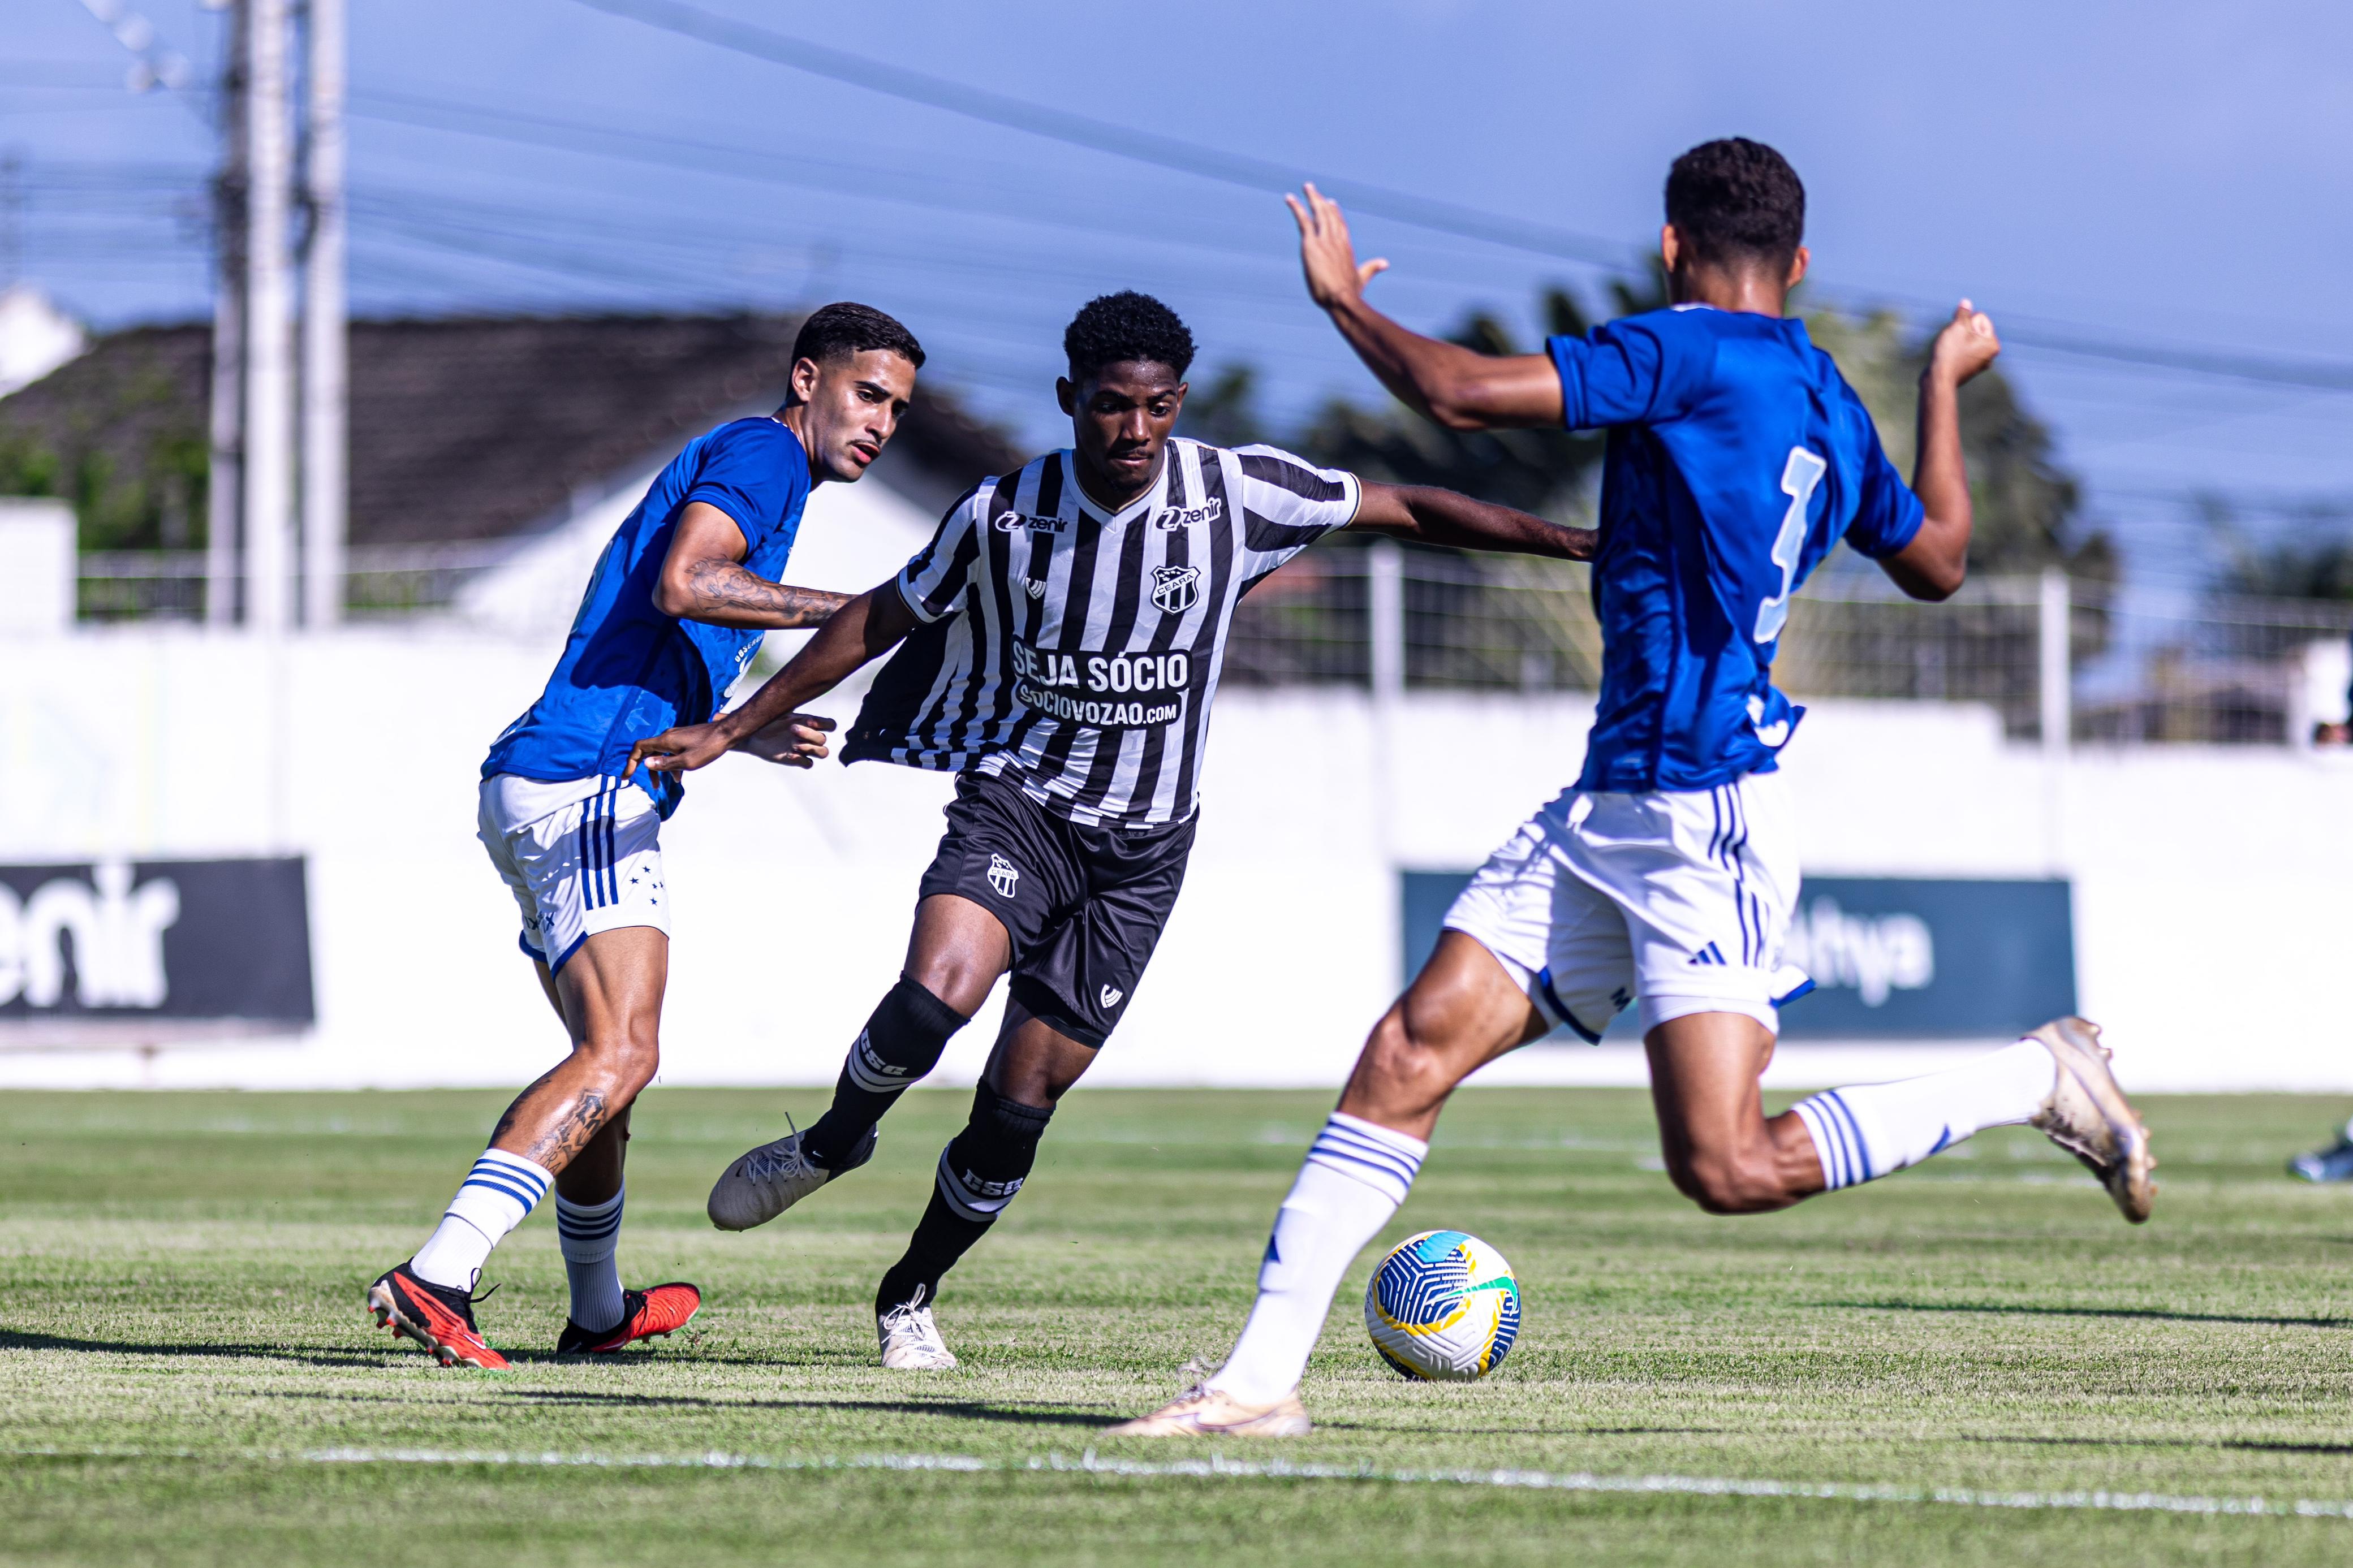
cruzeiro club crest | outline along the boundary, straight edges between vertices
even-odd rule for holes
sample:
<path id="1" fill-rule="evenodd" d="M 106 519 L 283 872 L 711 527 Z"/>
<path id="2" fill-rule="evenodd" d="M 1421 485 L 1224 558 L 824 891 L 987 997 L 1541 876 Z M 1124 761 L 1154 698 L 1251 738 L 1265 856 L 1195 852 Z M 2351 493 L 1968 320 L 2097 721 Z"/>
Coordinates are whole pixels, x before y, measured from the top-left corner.
<path id="1" fill-rule="evenodd" d="M 1187 611 L 1198 602 L 1199 571 L 1192 565 L 1159 565 L 1153 569 L 1152 602 L 1165 614 L 1181 615 Z"/>
<path id="2" fill-rule="evenodd" d="M 1001 855 L 992 854 L 987 875 L 991 887 L 999 897 L 1008 899 L 1013 897 L 1020 871 Z"/>

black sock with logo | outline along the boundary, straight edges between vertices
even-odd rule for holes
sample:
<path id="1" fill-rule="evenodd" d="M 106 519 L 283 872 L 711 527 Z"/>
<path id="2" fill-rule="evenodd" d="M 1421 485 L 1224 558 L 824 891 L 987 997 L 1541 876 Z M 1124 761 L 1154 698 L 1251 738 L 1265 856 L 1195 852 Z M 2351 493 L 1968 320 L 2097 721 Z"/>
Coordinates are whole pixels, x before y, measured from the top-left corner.
<path id="1" fill-rule="evenodd" d="M 802 1151 L 814 1164 L 829 1169 L 850 1153 L 906 1089 L 933 1070 L 951 1037 L 969 1020 L 921 985 L 903 974 L 878 1005 L 848 1054 L 829 1110 L 802 1135 Z"/>
<path id="2" fill-rule="evenodd" d="M 901 1305 L 928 1303 L 936 1297 L 940 1279 L 985 1235 L 1024 1184 L 1034 1164 L 1038 1145 L 1053 1112 L 1052 1107 L 1028 1106 L 1004 1098 L 985 1082 L 977 1088 L 967 1125 L 944 1150 L 936 1173 L 934 1194 L 902 1259 L 886 1273 L 877 1292 L 877 1315 Z"/>

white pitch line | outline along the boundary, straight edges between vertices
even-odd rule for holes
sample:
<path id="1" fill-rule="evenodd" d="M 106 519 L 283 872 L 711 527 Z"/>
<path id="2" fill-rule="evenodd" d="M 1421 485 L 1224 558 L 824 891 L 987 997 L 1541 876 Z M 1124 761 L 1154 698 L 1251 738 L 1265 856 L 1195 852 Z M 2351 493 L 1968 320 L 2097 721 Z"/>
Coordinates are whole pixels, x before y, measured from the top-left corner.
<path id="1" fill-rule="evenodd" d="M 679 1454 L 348 1447 L 290 1452 L 252 1450 L 205 1453 L 187 1448 L 70 1447 L 42 1446 L 0 1449 L 11 1457 L 107 1459 L 235 1460 L 325 1464 L 617 1468 L 746 1469 L 787 1472 L 879 1469 L 906 1471 L 1071 1473 L 1140 1479 L 1271 1479 L 1550 1490 L 1581 1493 L 1674 1495 L 1938 1505 L 2018 1510 L 2076 1510 L 2227 1516 L 2353 1519 L 2353 1501 L 2083 1490 L 2050 1492 L 1662 1475 L 1624 1476 L 1514 1469 L 1400 1469 L 1232 1459 L 1222 1457 L 1156 1462 L 1101 1458 L 1091 1448 L 1073 1459 L 1057 1452 L 1004 1463 L 970 1456 L 893 1453 L 797 1458 L 712 1451 Z"/>

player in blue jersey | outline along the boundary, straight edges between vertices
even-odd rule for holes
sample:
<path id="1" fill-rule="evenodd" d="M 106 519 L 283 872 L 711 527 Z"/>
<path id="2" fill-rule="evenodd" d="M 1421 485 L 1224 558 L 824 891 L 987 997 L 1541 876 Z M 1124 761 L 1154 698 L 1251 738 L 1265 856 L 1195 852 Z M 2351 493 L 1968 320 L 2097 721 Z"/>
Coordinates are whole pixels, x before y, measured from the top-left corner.
<path id="1" fill-rule="evenodd" d="M 2000 352 L 1991 323 L 1965 300 L 1936 338 L 1919 391 L 1917 462 L 1910 489 L 1894 472 L 1861 401 L 1784 306 L 1806 270 L 1803 186 L 1779 153 L 1750 141 L 1728 139 L 1687 152 L 1668 175 L 1662 250 L 1673 305 L 1548 343 L 1546 353 L 1495 359 L 1411 332 L 1366 305 L 1363 289 L 1386 262 L 1356 263 L 1341 212 L 1313 189 L 1293 202 L 1310 294 L 1398 397 L 1451 429 L 1566 426 L 1609 430 L 1592 590 L 1604 639 L 1602 689 L 1582 775 L 1490 858 L 1450 910 L 1435 953 L 1372 1034 L 1273 1225 L 1250 1318 L 1225 1366 L 1162 1410 L 1113 1430 L 1130 1435 L 1297 1435 L 1309 1427 L 1296 1388 L 1344 1271 L 1406 1197 L 1446 1097 L 1484 1062 L 1563 1026 L 1593 1042 L 1617 1011 L 1639 1007 L 1669 1174 L 1711 1214 L 1759 1213 L 1903 1169 L 1989 1126 L 2031 1121 L 2093 1168 L 2129 1220 L 2146 1220 L 2153 1196 L 2147 1131 L 2115 1081 L 2092 1025 L 2063 1018 L 1972 1064 L 1917 1079 L 1829 1091 L 1768 1120 L 1758 1086 L 1778 1036 L 1778 1007 L 1802 981 L 1778 963 L 1798 881 L 1794 822 L 1775 763 L 1801 715 L 1768 680 L 1792 592 L 1842 538 L 1915 598 L 1946 599 L 1962 584 L 1971 525 L 1956 394 Z"/>
<path id="2" fill-rule="evenodd" d="M 479 835 L 521 909 L 522 948 L 572 1037 L 572 1053 L 512 1102 L 426 1245 L 372 1285 L 367 1300 L 378 1323 L 414 1340 L 445 1363 L 499 1369 L 508 1364 L 476 1329 L 470 1294 L 490 1252 L 554 1186 L 572 1302 L 557 1353 L 600 1353 L 681 1326 L 700 1306 L 699 1290 L 681 1282 L 624 1291 L 615 1262 L 630 1106 L 657 1068 L 659 1016 L 667 976 L 669 917 L 657 836 L 683 793 L 677 774 L 628 771 L 632 742 L 644 733 L 711 720 L 768 631 L 818 626 L 849 596 L 782 585 L 781 577 L 813 485 L 858 479 L 887 444 L 909 404 L 923 351 L 900 322 L 867 306 L 839 302 L 812 312 L 796 338 L 786 402 L 774 414 L 733 421 L 692 440 L 664 469 L 600 555 L 559 661 L 542 696 L 494 742 L 480 773 Z M 786 713 L 737 748 L 803 768 L 824 754 L 828 720 Z"/>

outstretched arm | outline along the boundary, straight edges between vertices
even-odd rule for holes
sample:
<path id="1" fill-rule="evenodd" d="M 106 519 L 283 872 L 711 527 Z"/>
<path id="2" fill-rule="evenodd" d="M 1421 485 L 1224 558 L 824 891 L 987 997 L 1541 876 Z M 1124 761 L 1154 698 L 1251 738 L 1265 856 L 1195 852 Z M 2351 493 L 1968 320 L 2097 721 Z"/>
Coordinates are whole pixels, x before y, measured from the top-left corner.
<path id="1" fill-rule="evenodd" d="M 2001 349 L 1990 320 L 1964 300 L 1936 338 L 1920 381 L 1914 489 L 1926 514 L 1918 532 L 1905 549 L 1881 562 L 1883 569 L 1908 595 L 1924 600 L 1944 600 L 1958 590 L 1965 578 L 1972 523 L 1972 508 L 1958 425 L 1957 389 L 1990 365 Z"/>
<path id="2" fill-rule="evenodd" d="M 1597 537 L 1593 530 L 1567 527 L 1510 508 L 1485 502 L 1441 488 L 1399 487 L 1365 481 L 1358 510 L 1350 526 L 1430 544 L 1585 561 L 1592 559 Z"/>
<path id="3" fill-rule="evenodd" d="M 724 626 L 763 629 L 795 629 L 817 626 L 849 602 L 849 595 L 776 584 L 757 576 L 741 564 L 749 551 L 744 531 L 725 511 L 704 501 L 691 501 L 685 507 L 676 527 L 652 595 L 655 607 L 664 615 Z"/>
<path id="4" fill-rule="evenodd" d="M 1389 264 L 1383 258 L 1358 264 L 1341 208 L 1308 183 L 1304 198 L 1284 197 L 1300 228 L 1303 268 L 1311 297 L 1328 315 L 1365 363 L 1399 400 L 1449 429 L 1462 430 L 1559 425 L 1565 413 L 1559 375 L 1547 354 L 1492 356 L 1411 331 L 1366 303 L 1363 289 Z"/>
<path id="5" fill-rule="evenodd" d="M 827 754 L 821 736 L 833 721 L 797 712 L 800 704 L 824 695 L 858 668 L 899 643 L 917 623 L 893 580 L 849 600 L 789 662 L 739 707 L 705 724 L 680 726 L 634 743 L 625 778 L 641 763 L 651 772 L 683 772 L 706 766 L 730 749 L 741 749 L 771 760 L 805 767 Z"/>

